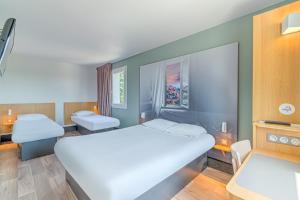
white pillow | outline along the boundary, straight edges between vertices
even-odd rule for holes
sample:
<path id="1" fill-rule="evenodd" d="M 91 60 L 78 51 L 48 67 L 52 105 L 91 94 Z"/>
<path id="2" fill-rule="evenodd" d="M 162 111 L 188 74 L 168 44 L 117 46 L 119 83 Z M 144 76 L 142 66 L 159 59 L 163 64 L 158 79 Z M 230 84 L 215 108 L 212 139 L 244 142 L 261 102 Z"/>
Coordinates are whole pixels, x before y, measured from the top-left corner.
<path id="1" fill-rule="evenodd" d="M 161 119 L 156 119 L 143 123 L 144 126 L 156 129 L 163 131 L 165 131 L 169 128 L 177 124 L 179 123 L 177 123 L 172 121 Z"/>
<path id="2" fill-rule="evenodd" d="M 78 111 L 72 114 L 74 116 L 86 116 L 95 115 L 97 114 L 91 111 L 83 110 L 82 111 Z"/>
<path id="3" fill-rule="evenodd" d="M 198 137 L 202 135 L 203 134 L 207 134 L 207 130 L 202 127 L 197 125 L 186 124 L 182 123 L 169 128 L 167 131 L 168 132 L 172 134 L 181 136 L 190 137 Z"/>
<path id="4" fill-rule="evenodd" d="M 48 117 L 46 115 L 42 114 L 22 114 L 17 116 L 17 120 L 36 120 L 47 119 Z"/>

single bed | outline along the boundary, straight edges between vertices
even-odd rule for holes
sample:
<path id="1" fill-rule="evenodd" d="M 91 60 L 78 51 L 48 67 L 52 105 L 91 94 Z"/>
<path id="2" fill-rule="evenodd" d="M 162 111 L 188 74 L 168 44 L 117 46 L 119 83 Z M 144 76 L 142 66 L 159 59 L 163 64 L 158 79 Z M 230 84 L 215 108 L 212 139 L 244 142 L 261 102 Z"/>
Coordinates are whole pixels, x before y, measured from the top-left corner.
<path id="1" fill-rule="evenodd" d="M 54 153 L 54 146 L 57 141 L 57 137 L 64 136 L 64 130 L 62 127 L 46 116 L 41 114 L 27 114 L 25 115 L 19 115 L 13 126 L 12 139 L 13 142 L 18 144 L 20 149 L 20 156 L 21 160 L 26 160 Z"/>
<path id="2" fill-rule="evenodd" d="M 100 199 L 111 200 L 131 200 L 170 199 L 169 190 L 174 196 L 174 190 L 178 191 L 184 187 L 187 183 L 199 173 L 198 169 L 202 170 L 206 162 L 206 152 L 213 147 L 215 142 L 213 137 L 207 133 L 203 128 L 196 128 L 189 133 L 186 126 L 177 127 L 177 123 L 161 120 L 159 124 L 151 122 L 122 129 L 115 130 L 100 134 L 96 134 L 79 137 L 70 137 L 59 140 L 55 146 L 55 153 L 67 171 L 66 177 L 76 195 L 81 199 L 91 199 L 96 200 Z"/>
<path id="3" fill-rule="evenodd" d="M 79 132 L 84 135 L 87 134 L 94 133 L 102 131 L 107 131 L 120 126 L 120 122 L 118 119 L 111 117 L 100 115 L 95 114 L 94 112 L 88 111 L 79 111 L 74 113 L 71 117 L 71 120 L 77 125 L 78 129 Z"/>

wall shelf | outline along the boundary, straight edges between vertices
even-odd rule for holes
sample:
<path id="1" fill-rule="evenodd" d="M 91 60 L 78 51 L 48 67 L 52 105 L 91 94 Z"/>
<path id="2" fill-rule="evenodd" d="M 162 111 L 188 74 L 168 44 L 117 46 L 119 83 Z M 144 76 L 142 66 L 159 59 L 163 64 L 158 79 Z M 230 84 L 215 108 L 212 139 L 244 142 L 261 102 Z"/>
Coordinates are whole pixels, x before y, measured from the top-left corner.
<path id="1" fill-rule="evenodd" d="M 300 128 L 295 127 L 291 126 L 284 125 L 272 124 L 265 123 L 259 122 L 254 122 L 253 125 L 257 127 L 264 128 L 272 129 L 277 130 L 289 131 L 296 132 L 300 132 Z"/>

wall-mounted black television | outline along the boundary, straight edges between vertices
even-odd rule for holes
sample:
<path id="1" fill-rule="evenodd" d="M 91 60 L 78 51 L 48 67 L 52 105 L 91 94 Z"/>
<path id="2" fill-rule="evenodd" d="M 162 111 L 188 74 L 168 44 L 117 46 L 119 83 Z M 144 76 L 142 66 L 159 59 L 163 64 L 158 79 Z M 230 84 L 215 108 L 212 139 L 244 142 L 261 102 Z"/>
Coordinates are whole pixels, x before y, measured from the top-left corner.
<path id="1" fill-rule="evenodd" d="M 6 64 L 8 57 L 11 52 L 14 45 L 14 39 L 15 31 L 16 19 L 12 18 L 10 18 L 5 22 L 2 31 L 0 27 L 1 34 L 0 35 L 0 77 L 4 75 L 6 68 Z"/>

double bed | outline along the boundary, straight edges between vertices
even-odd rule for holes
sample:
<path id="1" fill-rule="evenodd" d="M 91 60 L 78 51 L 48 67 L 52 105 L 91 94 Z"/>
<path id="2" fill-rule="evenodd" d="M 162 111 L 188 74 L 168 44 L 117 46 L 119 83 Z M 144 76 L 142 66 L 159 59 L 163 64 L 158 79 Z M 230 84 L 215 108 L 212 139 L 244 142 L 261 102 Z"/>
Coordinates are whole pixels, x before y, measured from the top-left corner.
<path id="1" fill-rule="evenodd" d="M 97 134 L 87 135 L 79 137 L 70 137 L 59 140 L 55 146 L 55 153 L 58 158 L 66 170 L 66 177 L 72 188 L 79 199 L 91 199 L 95 200 L 99 199 L 112 200 L 132 200 L 169 199 L 176 192 L 182 188 L 204 168 L 206 163 L 206 152 L 213 147 L 215 142 L 213 137 L 205 132 L 205 128 L 184 124 L 179 124 L 165 120 L 157 119 L 144 124 Z"/>
<path id="2" fill-rule="evenodd" d="M 19 145 L 20 151 L 20 156 L 21 160 L 26 160 L 54 153 L 54 146 L 57 141 L 57 137 L 64 136 L 64 129 L 54 121 L 50 119 L 46 116 L 42 114 L 26 114 L 24 115 L 19 115 L 13 126 L 12 139 L 13 142 Z"/>
<path id="3" fill-rule="evenodd" d="M 72 114 L 71 119 L 77 126 L 78 130 L 82 135 L 104 131 L 110 130 L 114 128 L 116 128 L 120 126 L 120 122 L 118 119 L 111 117 L 101 115 L 97 115 L 96 113 L 90 111 L 86 111 L 82 110 L 84 111 L 79 111 Z"/>

